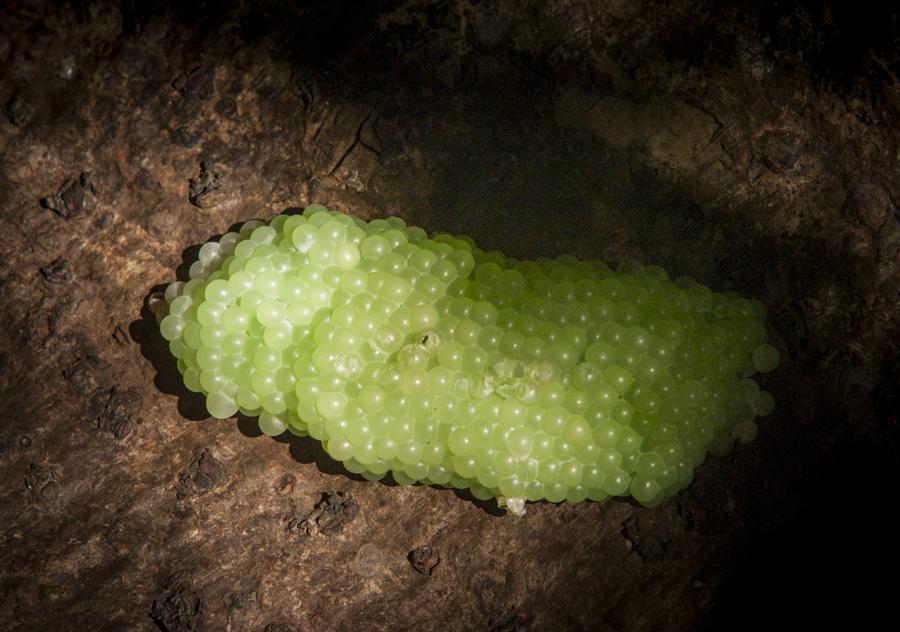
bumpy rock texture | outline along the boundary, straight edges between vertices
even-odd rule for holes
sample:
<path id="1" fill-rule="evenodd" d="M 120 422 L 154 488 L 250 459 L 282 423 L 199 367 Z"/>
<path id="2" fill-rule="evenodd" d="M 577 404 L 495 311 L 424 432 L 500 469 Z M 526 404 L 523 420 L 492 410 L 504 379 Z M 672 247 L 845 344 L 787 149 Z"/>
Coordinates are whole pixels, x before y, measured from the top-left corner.
<path id="1" fill-rule="evenodd" d="M 892 549 L 880 510 L 892 497 L 885 487 L 896 478 L 900 221 L 898 16 L 844 2 L 787 2 L 766 10 L 748 2 L 726 9 L 713 2 L 534 2 L 212 3 L 178 11 L 135 2 L 12 2 L 0 6 L 0 210 L 6 231 L 0 245 L 0 407 L 0 619 L 3 629 L 378 630 L 716 629 L 764 623 L 779 605 L 796 621 L 825 620 L 875 586 L 871 571 Z M 570 253 L 580 257 L 653 262 L 711 286 L 761 298 L 770 309 L 770 335 L 783 352 L 783 365 L 763 383 L 780 402 L 752 445 L 703 464 L 692 487 L 653 510 L 620 502 L 536 505 L 514 520 L 460 492 L 368 482 L 342 471 L 310 440 L 283 443 L 259 436 L 250 424 L 207 420 L 202 402 L 183 388 L 153 319 L 157 292 L 179 265 L 196 259 L 196 246 L 243 220 L 315 201 L 369 218 L 397 213 L 416 226 L 472 235 L 479 243 L 521 258 Z M 430 575 L 415 571 L 408 555 L 423 546 L 441 553 Z"/>

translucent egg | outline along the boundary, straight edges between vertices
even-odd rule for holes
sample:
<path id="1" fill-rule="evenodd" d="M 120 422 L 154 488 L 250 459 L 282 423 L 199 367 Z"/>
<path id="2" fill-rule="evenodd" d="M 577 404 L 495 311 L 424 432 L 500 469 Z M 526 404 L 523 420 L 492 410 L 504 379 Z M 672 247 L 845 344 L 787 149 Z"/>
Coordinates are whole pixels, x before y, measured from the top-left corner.
<path id="1" fill-rule="evenodd" d="M 781 354 L 767 341 L 762 304 L 732 294 L 718 294 L 688 278 L 672 282 L 659 266 L 626 265 L 613 272 L 604 262 L 582 262 L 571 256 L 524 261 L 480 249 L 468 236 L 428 235 L 396 218 L 366 222 L 313 203 L 301 215 L 279 216 L 267 224 L 255 221 L 202 246 L 189 271 L 190 282 L 169 284 L 164 294 L 169 308 L 159 325 L 187 388 L 204 396 L 210 415 L 225 419 L 239 412 L 258 416 L 261 431 L 274 437 L 286 431 L 320 440 L 329 455 L 372 481 L 390 472 L 402 484 L 424 481 L 468 489 L 478 498 L 504 497 L 511 508 L 528 501 L 576 502 L 628 495 L 650 507 L 687 485 L 708 451 L 719 456 L 757 436 L 759 418 L 774 413 L 774 397 L 751 377 L 777 368 Z"/>

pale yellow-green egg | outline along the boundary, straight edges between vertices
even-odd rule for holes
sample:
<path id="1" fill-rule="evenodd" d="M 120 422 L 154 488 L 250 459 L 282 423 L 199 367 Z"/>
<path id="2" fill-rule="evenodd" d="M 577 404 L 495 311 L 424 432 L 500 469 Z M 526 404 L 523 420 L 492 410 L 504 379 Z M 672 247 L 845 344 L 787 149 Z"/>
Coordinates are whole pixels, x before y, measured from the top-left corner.
<path id="1" fill-rule="evenodd" d="M 400 484 L 420 482 L 470 489 L 477 498 L 501 498 L 517 512 L 525 500 L 577 501 L 628 495 L 650 506 L 688 485 L 707 452 L 724 455 L 736 441 L 751 442 L 759 429 L 754 419 L 772 413 L 775 397 L 759 388 L 751 375 L 775 370 L 781 355 L 767 340 L 762 305 L 734 295 L 718 294 L 688 278 L 672 281 L 660 267 L 632 265 L 614 272 L 605 263 L 570 257 L 525 262 L 479 249 L 469 237 L 438 234 L 432 237 L 394 217 L 367 222 L 312 204 L 301 215 L 277 216 L 268 225 L 249 221 L 240 231 L 203 245 L 188 283 L 174 283 L 165 291 L 170 311 L 159 324 L 188 389 L 204 394 L 210 415 L 226 419 L 240 412 L 258 417 L 261 431 L 272 436 L 286 432 L 315 438 L 348 469 L 375 481 L 389 471 Z"/>

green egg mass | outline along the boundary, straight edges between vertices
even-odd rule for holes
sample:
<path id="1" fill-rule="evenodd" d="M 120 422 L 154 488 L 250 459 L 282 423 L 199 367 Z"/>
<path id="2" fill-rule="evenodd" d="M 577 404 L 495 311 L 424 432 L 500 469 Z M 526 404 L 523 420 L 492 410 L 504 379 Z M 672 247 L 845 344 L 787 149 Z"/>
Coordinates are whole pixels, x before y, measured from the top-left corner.
<path id="1" fill-rule="evenodd" d="M 390 472 L 396 481 L 467 488 L 479 499 L 497 498 L 515 513 L 522 513 L 525 501 L 577 502 L 625 495 L 650 506 L 686 487 L 708 451 L 723 456 L 736 441 L 752 442 L 757 430 L 754 418 L 771 413 L 775 400 L 750 377 L 777 367 L 780 353 L 767 340 L 762 303 L 730 293 L 716 293 L 688 278 L 672 281 L 661 267 L 632 265 L 614 271 L 601 261 L 581 261 L 571 256 L 524 261 L 479 249 L 468 236 L 433 235 L 393 217 L 368 222 L 312 204 L 300 215 L 278 215 L 268 225 L 253 221 L 202 246 L 187 283 L 173 282 L 165 292 L 169 312 L 159 324 L 187 388 L 204 395 L 210 415 L 224 419 L 240 413 L 256 417 L 263 433 L 310 435 L 349 470 L 375 481 Z"/>

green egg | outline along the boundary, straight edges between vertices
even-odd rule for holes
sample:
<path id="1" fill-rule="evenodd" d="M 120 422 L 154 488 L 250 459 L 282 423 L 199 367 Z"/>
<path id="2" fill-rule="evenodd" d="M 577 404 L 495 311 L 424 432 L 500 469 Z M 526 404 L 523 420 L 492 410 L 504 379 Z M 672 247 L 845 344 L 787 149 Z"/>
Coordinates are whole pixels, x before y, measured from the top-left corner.
<path id="1" fill-rule="evenodd" d="M 626 265 L 614 272 L 605 263 L 571 257 L 522 261 L 480 249 L 469 237 L 427 233 L 396 218 L 365 221 L 312 204 L 301 215 L 278 216 L 269 223 L 249 222 L 238 232 L 202 246 L 189 283 L 173 283 L 166 292 L 169 309 L 159 326 L 188 389 L 204 395 L 210 416 L 225 419 L 241 413 L 258 415 L 261 432 L 274 436 L 287 431 L 321 441 L 328 455 L 372 481 L 390 472 L 398 483 L 426 482 L 469 489 L 476 498 L 499 498 L 516 513 L 527 501 L 576 502 L 628 495 L 651 507 L 688 484 L 707 453 L 725 454 L 736 442 L 751 442 L 759 430 L 756 419 L 774 412 L 774 396 L 748 377 L 776 369 L 781 355 L 767 340 L 762 304 L 733 295 L 718 294 L 689 278 L 672 281 L 659 266 Z"/>

